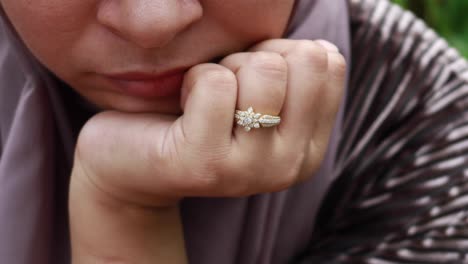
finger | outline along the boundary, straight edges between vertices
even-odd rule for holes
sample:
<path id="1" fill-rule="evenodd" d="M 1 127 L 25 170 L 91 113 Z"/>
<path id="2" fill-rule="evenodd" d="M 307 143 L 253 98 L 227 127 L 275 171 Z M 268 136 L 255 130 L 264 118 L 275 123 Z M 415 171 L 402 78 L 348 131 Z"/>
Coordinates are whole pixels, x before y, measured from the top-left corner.
<path id="1" fill-rule="evenodd" d="M 323 113 L 317 117 L 317 123 L 319 124 L 313 134 L 310 141 L 309 147 L 307 151 L 308 155 L 301 171 L 304 172 L 299 177 L 299 181 L 304 181 L 311 177 L 314 171 L 318 170 L 322 161 L 326 154 L 333 128 L 336 123 L 337 114 L 343 98 L 344 88 L 346 80 L 346 63 L 344 58 L 339 52 L 328 52 L 329 61 L 328 86 L 323 96 L 325 101 L 330 102 L 328 107 L 323 108 Z"/>
<path id="2" fill-rule="evenodd" d="M 339 109 L 342 101 L 346 77 L 346 63 L 345 59 L 334 44 L 324 40 L 315 41 L 328 50 L 328 75 L 327 88 L 323 90 L 323 101 L 328 102 L 326 107 L 321 107 L 322 112 L 317 117 L 317 124 L 319 124 L 313 132 L 307 152 L 308 156 L 303 166 L 302 173 L 299 177 L 299 181 L 307 180 L 311 176 L 313 172 L 318 170 L 328 148 L 329 142 Z"/>
<path id="3" fill-rule="evenodd" d="M 221 64 L 228 68 L 236 74 L 238 85 L 237 109 L 245 111 L 250 107 L 258 114 L 278 115 L 280 112 L 285 99 L 288 71 L 286 62 L 282 56 L 276 53 L 266 52 L 257 52 L 253 53 L 246 52 L 231 55 L 222 60 Z M 235 130 L 235 137 L 237 142 L 243 147 L 243 151 L 253 151 L 257 154 L 259 148 L 266 147 L 272 143 L 272 137 L 274 136 L 275 128 L 261 128 L 259 123 L 258 127 L 247 133 L 243 126 L 238 125 Z"/>
<path id="4" fill-rule="evenodd" d="M 188 71 L 185 77 L 182 87 L 183 92 L 188 94 L 184 107 L 184 114 L 181 119 L 184 134 L 188 142 L 196 144 L 205 148 L 213 146 L 226 146 L 230 145 L 232 137 L 233 121 L 237 95 L 237 79 L 233 72 L 223 66 L 216 64 L 207 63 L 195 66 Z"/>
<path id="5" fill-rule="evenodd" d="M 339 105 L 340 105 L 345 78 L 346 67 L 343 56 L 338 53 L 338 48 L 330 42 L 322 40 L 317 41 L 315 47 L 310 43 L 299 43 L 288 40 L 265 41 L 252 49 L 257 50 L 273 50 L 285 56 L 291 71 L 289 87 L 292 95 L 294 89 L 298 89 L 297 94 L 302 94 L 304 98 L 308 98 L 309 102 L 302 101 L 298 98 L 288 94 L 284 108 L 288 114 L 283 114 L 283 127 L 280 126 L 280 133 L 282 128 L 286 130 L 295 123 L 299 124 L 304 123 L 304 133 L 311 135 L 304 137 L 310 139 L 304 144 L 306 156 L 302 167 L 298 176 L 298 181 L 303 181 L 309 178 L 319 168 L 327 149 L 329 139 Z M 301 118 L 301 111 L 293 110 L 289 110 L 289 102 L 298 102 L 297 106 L 304 105 L 304 111 Z M 300 68 L 310 72 L 304 75 L 305 78 L 301 81 L 297 74 Z M 301 92 L 299 86 L 300 82 L 305 83 L 309 82 L 310 86 L 305 91 Z M 310 58 L 307 60 L 302 60 L 299 58 Z M 307 112 L 309 112 L 309 117 L 307 120 Z M 322 59 L 319 55 L 322 54 Z M 304 85 L 301 87 L 308 87 Z"/>
<path id="6" fill-rule="evenodd" d="M 290 144 L 294 143 L 298 147 L 303 146 L 309 140 L 312 133 L 317 125 L 318 117 L 322 111 L 321 107 L 327 107 L 328 102 L 324 101 L 323 94 L 323 90 L 326 89 L 328 77 L 328 52 L 322 45 L 306 40 L 302 41 L 294 40 L 281 39 L 265 41 L 253 47 L 252 50 L 265 50 L 282 54 L 285 58 L 288 64 L 290 74 L 288 81 L 288 88 L 285 102 L 282 113 L 282 122 L 278 129 L 280 134 L 285 136 Z"/>
<path id="7" fill-rule="evenodd" d="M 324 150 L 327 148 L 329 139 L 342 101 L 346 79 L 346 61 L 342 54 L 335 52 L 328 52 L 328 79 L 326 88 L 321 91 L 323 100 L 328 103 L 321 107 L 321 114 L 317 118 L 317 123 L 319 124 L 314 131 L 313 137 L 316 141 L 315 145 Z"/>
<path id="8" fill-rule="evenodd" d="M 251 107 L 259 114 L 279 115 L 285 99 L 288 74 L 287 64 L 283 57 L 277 53 L 267 52 L 246 52 L 244 53 L 236 53 L 225 58 L 220 63 L 231 70 L 235 73 L 238 81 L 238 93 L 237 108 L 244 111 Z M 247 133 L 243 126 L 237 125 L 234 132 L 233 155 L 230 164 L 233 170 L 241 164 L 250 170 L 237 177 L 237 180 L 242 183 L 241 189 L 244 189 L 247 193 L 252 190 L 267 189 L 279 179 L 273 179 L 265 176 L 271 173 L 255 174 L 250 172 L 266 171 L 263 164 L 269 163 L 274 152 L 277 135 L 276 127 L 262 128 L 264 127 L 254 128 Z"/>

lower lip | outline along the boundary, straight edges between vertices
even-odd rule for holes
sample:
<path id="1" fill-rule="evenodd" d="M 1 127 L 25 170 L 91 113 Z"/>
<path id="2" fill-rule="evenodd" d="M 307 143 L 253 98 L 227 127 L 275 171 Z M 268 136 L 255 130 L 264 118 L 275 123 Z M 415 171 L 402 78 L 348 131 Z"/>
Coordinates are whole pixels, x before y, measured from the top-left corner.
<path id="1" fill-rule="evenodd" d="M 183 72 L 178 72 L 173 74 L 158 78 L 159 79 L 143 80 L 125 80 L 111 77 L 107 77 L 113 84 L 119 90 L 130 96 L 134 97 L 149 98 L 147 99 L 162 97 L 168 97 L 178 95 L 180 94 L 180 92 L 183 80 L 184 74 Z"/>

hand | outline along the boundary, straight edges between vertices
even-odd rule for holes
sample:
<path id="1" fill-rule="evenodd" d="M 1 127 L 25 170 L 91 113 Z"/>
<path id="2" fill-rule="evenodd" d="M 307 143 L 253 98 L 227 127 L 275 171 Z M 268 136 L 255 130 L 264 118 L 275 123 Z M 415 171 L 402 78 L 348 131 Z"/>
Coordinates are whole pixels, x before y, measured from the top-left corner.
<path id="1" fill-rule="evenodd" d="M 234 197 L 282 190 L 313 175 L 323 159 L 341 98 L 345 76 L 345 61 L 332 44 L 322 41 L 276 39 L 262 42 L 246 52 L 233 54 L 225 58 L 218 64 L 207 63 L 194 66 L 186 74 L 182 89 L 181 106 L 185 113 L 179 117 L 156 114 L 130 114 L 114 112 L 104 112 L 92 118 L 81 131 L 76 150 L 70 189 L 70 215 L 74 256 L 84 261 L 89 254 L 99 259 L 118 260 L 122 263 L 147 263 L 161 257 L 160 252 L 169 252 L 161 258 L 172 260 L 166 263 L 184 263 L 184 257 L 176 257 L 181 251 L 161 249 L 184 247 L 176 205 L 180 199 L 187 196 L 227 196 Z M 245 110 L 252 105 L 256 112 L 281 116 L 283 122 L 278 126 L 245 132 L 242 127 L 233 127 L 235 109 Z"/>

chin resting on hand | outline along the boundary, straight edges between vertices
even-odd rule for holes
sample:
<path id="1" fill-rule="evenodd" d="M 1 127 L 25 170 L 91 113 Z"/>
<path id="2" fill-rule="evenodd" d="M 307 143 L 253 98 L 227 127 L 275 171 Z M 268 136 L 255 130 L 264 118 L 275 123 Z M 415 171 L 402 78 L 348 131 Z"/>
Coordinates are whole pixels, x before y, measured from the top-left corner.
<path id="1" fill-rule="evenodd" d="M 77 145 L 70 189 L 70 217 L 74 264 L 90 263 L 148 263 L 160 258 L 170 263 L 186 263 L 182 231 L 177 204 L 180 199 L 191 196 L 214 197 L 237 197 L 283 190 L 312 176 L 318 169 L 324 156 L 342 94 L 346 69 L 343 57 L 332 44 L 321 41 L 274 39 L 261 42 L 248 51 L 229 55 L 218 64 L 206 63 L 194 66 L 186 73 L 182 89 L 181 105 L 184 111 L 182 116 L 161 115 L 156 113 L 134 114 L 108 111 L 98 114 L 90 120 L 81 131 Z M 236 109 L 245 110 L 250 106 L 258 113 L 281 116 L 282 122 L 276 127 L 254 129 L 248 133 L 233 121 Z"/>

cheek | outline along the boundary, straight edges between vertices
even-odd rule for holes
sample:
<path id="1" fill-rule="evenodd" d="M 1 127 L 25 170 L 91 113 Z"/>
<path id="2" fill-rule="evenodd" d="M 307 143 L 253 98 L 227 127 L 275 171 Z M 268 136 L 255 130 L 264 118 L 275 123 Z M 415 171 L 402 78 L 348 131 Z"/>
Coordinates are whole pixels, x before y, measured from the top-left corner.
<path id="1" fill-rule="evenodd" d="M 92 11 L 94 4 L 94 0 L 12 0 L 2 0 L 2 5 L 7 16 L 24 42 L 36 57 L 43 63 L 47 65 L 53 65 L 58 63 L 59 58 L 66 56 L 71 46 L 85 29 L 91 20 Z"/>
<path id="2" fill-rule="evenodd" d="M 234 35 L 242 35 L 251 39 L 255 39 L 276 38 L 281 36 L 285 30 L 294 5 L 294 0 L 242 0 L 230 1 L 208 0 L 205 1 L 201 0 L 204 4 L 206 11 L 227 29 L 231 30 Z"/>
<path id="3" fill-rule="evenodd" d="M 31 35 L 29 34 L 52 33 L 54 35 L 78 30 L 82 25 L 84 20 L 92 7 L 94 1 L 84 0 L 70 0 L 66 1 L 60 0 L 3 0 L 2 3 L 6 13 L 19 33 Z"/>

